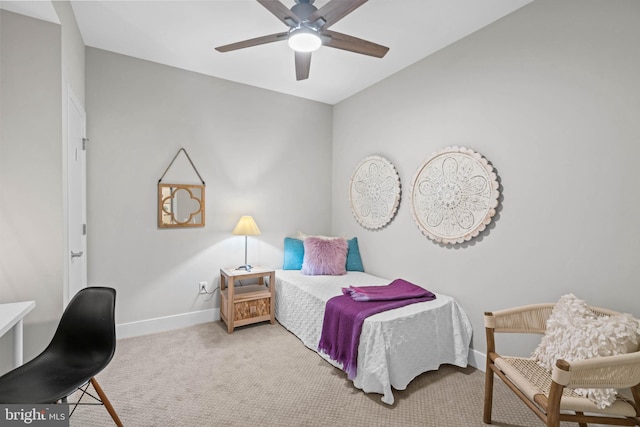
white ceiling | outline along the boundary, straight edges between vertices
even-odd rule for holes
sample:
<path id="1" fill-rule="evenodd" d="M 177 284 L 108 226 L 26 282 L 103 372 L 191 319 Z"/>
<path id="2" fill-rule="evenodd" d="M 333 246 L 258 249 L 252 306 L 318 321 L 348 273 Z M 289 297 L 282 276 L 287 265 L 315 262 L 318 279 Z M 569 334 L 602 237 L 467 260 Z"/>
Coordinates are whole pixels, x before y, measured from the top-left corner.
<path id="1" fill-rule="evenodd" d="M 287 27 L 255 0 L 161 1 L 74 1 L 71 2 L 85 45 L 225 79 L 331 104 L 335 104 L 527 4 L 533 0 L 370 0 L 334 25 L 330 29 L 390 47 L 388 54 L 380 59 L 326 47 L 322 47 L 313 54 L 309 79 L 301 81 L 295 79 L 293 52 L 284 41 L 223 53 L 215 52 L 214 47 L 255 37 L 286 31 Z M 52 20 L 14 9 L 22 3 L 41 4 L 39 10 L 54 10 L 49 2 L 1 1 L 1 7 L 43 19 Z M 316 0 L 315 6 L 321 8 L 329 0 Z M 294 5 L 294 0 L 281 0 L 289 8 Z"/>
<path id="2" fill-rule="evenodd" d="M 0 9 L 10 10 L 9 11 L 28 16 L 38 19 L 59 24 L 60 22 L 51 1 L 44 1 L 6 0 L 0 0 Z"/>

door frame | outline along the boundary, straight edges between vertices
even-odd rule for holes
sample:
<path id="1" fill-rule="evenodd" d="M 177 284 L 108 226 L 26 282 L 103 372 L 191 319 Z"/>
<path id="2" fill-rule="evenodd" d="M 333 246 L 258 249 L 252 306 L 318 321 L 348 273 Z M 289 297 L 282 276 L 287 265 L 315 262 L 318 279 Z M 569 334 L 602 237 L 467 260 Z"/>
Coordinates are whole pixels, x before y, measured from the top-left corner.
<path id="1" fill-rule="evenodd" d="M 84 141 L 86 141 L 86 113 L 82 104 L 75 95 L 69 84 L 66 84 L 66 90 L 67 94 L 66 101 L 64 124 L 63 151 L 63 220 L 64 245 L 63 262 L 64 266 L 63 277 L 63 308 L 66 307 L 72 297 L 71 292 L 71 274 L 70 269 L 72 260 L 71 255 L 71 251 L 79 249 L 71 247 L 71 226 L 70 203 L 72 202 L 71 191 L 71 182 L 70 177 L 71 169 L 69 161 L 73 144 L 70 140 L 72 137 L 70 130 L 70 113 L 73 108 L 81 113 L 82 127 L 81 133 Z M 81 246 L 82 256 L 72 261 L 75 262 L 82 261 L 81 283 L 82 287 L 87 287 L 87 257 L 86 212 L 86 150 L 83 150 L 81 158 L 83 162 L 81 184 L 80 189 L 81 193 L 81 215 L 80 224 L 74 225 L 77 227 L 85 226 L 85 231 L 81 238 Z"/>

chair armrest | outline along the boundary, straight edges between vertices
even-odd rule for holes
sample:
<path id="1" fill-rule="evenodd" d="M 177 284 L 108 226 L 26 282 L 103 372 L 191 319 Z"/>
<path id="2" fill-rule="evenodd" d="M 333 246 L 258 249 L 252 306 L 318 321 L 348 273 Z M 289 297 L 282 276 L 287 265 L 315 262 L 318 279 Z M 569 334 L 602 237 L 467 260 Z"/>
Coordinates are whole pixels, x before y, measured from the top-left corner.
<path id="1" fill-rule="evenodd" d="M 543 334 L 546 328 L 546 320 L 548 319 L 555 304 L 551 303 L 544 303 L 542 304 L 535 304 L 518 307 L 491 312 L 485 312 L 484 319 L 486 328 L 491 329 L 495 332 L 506 333 L 504 332 L 515 333 L 534 333 Z"/>
<path id="2" fill-rule="evenodd" d="M 563 360 L 558 360 L 552 371 L 552 381 L 569 388 L 612 388 L 619 389 L 632 387 L 640 384 L 640 351 L 630 353 L 608 356 L 578 361 L 574 361 L 570 363 Z"/>

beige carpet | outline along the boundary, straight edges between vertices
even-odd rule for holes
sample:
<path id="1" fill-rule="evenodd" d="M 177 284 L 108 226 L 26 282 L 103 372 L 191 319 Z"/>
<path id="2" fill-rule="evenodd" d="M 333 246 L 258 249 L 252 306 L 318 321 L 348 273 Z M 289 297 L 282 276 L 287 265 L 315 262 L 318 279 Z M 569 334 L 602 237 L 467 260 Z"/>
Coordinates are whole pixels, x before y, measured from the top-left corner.
<path id="1" fill-rule="evenodd" d="M 472 368 L 442 367 L 437 371 L 425 373 L 412 381 L 406 390 L 394 392 L 395 403 L 392 407 L 381 402 L 380 395 L 364 393 L 354 387 L 343 372 L 333 367 L 304 345 L 283 327 L 266 323 L 239 328 L 229 335 L 220 321 L 169 332 L 121 340 L 111 363 L 97 378 L 126 426 L 380 426 L 430 426 L 439 427 L 482 426 L 484 374 Z M 541 422 L 500 383 L 496 381 L 493 418 L 495 426 L 544 426 Z M 71 426 L 85 427 L 114 425 L 107 412 L 102 406 L 82 406 L 71 416 Z"/>

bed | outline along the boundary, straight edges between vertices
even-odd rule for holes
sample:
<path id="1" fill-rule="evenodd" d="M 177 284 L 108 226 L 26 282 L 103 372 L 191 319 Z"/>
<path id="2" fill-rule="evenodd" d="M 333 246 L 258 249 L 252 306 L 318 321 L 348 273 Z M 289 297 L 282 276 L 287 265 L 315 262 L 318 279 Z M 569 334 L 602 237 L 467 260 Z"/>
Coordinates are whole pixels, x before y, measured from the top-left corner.
<path id="1" fill-rule="evenodd" d="M 472 329 L 467 316 L 452 297 L 436 293 L 436 300 L 418 303 L 376 314 L 367 318 L 363 325 L 358 348 L 357 374 L 353 381 L 355 386 L 365 392 L 383 394 L 382 401 L 390 405 L 394 403 L 392 388 L 403 391 L 414 378 L 424 372 L 437 369 L 442 363 L 466 368 Z M 342 370 L 342 365 L 318 350 L 326 302 L 331 298 L 342 294 L 341 288 L 349 286 L 388 285 L 391 281 L 362 272 L 350 271 L 343 275 L 334 276 L 324 275 L 305 276 L 298 270 L 277 270 L 275 288 L 275 318 L 287 329 L 295 335 L 309 348 L 317 352 L 331 364 Z"/>

